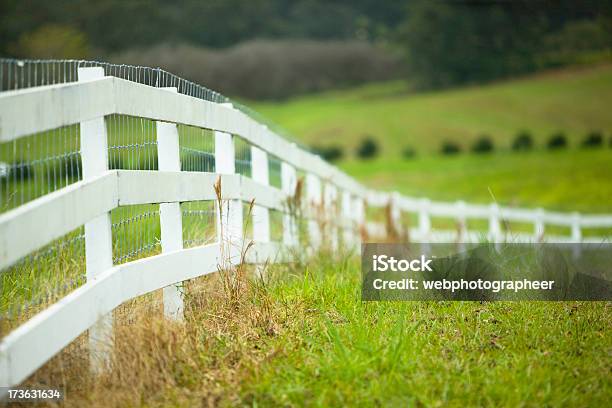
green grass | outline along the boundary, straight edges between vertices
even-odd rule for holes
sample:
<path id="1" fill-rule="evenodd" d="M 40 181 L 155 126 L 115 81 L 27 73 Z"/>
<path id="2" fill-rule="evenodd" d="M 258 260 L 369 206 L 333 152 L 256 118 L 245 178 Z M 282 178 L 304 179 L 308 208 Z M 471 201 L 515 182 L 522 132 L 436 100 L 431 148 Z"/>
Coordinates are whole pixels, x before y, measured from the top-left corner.
<path id="1" fill-rule="evenodd" d="M 540 206 L 549 209 L 592 212 L 612 212 L 612 183 L 610 179 L 612 172 L 612 149 L 582 150 L 576 149 L 556 152 L 543 150 L 521 153 L 504 152 L 487 155 L 466 154 L 453 157 L 426 156 L 413 159 L 381 159 L 370 161 L 353 160 L 342 163 L 342 168 L 371 186 L 384 189 L 396 189 L 408 195 L 426 197 L 437 200 L 451 201 L 461 199 L 468 199 L 472 202 L 490 203 L 495 198 L 500 204 L 531 207 Z"/>
<path id="2" fill-rule="evenodd" d="M 291 319 L 296 320 L 280 336 L 258 343 L 269 357 L 242 380 L 240 392 L 243 401 L 260 406 L 396 406 L 401 405 L 452 406 L 557 406 L 562 405 L 597 406 L 605 403 L 612 391 L 612 379 L 609 374 L 612 346 L 610 305 L 602 302 L 360 302 L 358 262 L 351 261 L 344 263 L 320 262 L 307 265 L 305 272 L 282 279 L 272 287 L 273 298 L 292 309 Z"/>

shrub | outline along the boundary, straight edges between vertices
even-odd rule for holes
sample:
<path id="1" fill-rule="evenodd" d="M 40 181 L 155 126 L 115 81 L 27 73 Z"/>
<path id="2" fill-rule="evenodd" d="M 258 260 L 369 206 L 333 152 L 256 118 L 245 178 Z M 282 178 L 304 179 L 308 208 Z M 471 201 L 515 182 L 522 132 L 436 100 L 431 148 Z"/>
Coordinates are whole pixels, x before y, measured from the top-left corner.
<path id="1" fill-rule="evenodd" d="M 408 145 L 402 152 L 402 156 L 407 159 L 409 159 L 414 158 L 417 154 L 416 150 L 413 148 L 409 146 Z"/>
<path id="2" fill-rule="evenodd" d="M 29 162 L 25 161 L 17 161 L 12 163 L 8 167 L 8 172 L 6 172 L 7 178 L 9 180 L 15 180 L 19 181 L 22 180 L 26 180 L 33 176 L 34 170 L 32 166 Z"/>
<path id="3" fill-rule="evenodd" d="M 531 133 L 527 131 L 520 131 L 516 136 L 513 142 L 512 146 L 512 150 L 517 151 L 521 151 L 528 150 L 532 149 L 533 145 L 533 139 Z"/>
<path id="4" fill-rule="evenodd" d="M 592 131 L 583 139 L 582 143 L 582 147 L 588 147 L 586 148 L 595 147 L 599 147 L 603 145 L 603 136 L 600 132 L 594 131 Z"/>
<path id="5" fill-rule="evenodd" d="M 562 132 L 557 132 L 557 133 L 552 134 L 547 143 L 547 147 L 552 150 L 557 149 L 559 149 L 567 147 L 567 140 L 565 134 Z"/>
<path id="6" fill-rule="evenodd" d="M 486 153 L 490 152 L 494 150 L 494 146 L 492 141 L 490 137 L 487 135 L 481 135 L 475 142 L 472 146 L 471 151 L 477 153 Z"/>
<path id="7" fill-rule="evenodd" d="M 357 155 L 361 158 L 366 159 L 375 157 L 378 153 L 379 148 L 377 142 L 371 137 L 367 137 L 362 140 L 360 145 L 357 150 Z"/>
<path id="8" fill-rule="evenodd" d="M 450 141 L 444 141 L 441 147 L 441 153 L 445 155 L 451 155 L 458 154 L 461 150 L 460 146 L 454 142 Z"/>
<path id="9" fill-rule="evenodd" d="M 331 146 L 313 146 L 312 150 L 317 154 L 327 161 L 335 161 L 343 157 L 343 148 L 337 145 L 333 145 Z"/>

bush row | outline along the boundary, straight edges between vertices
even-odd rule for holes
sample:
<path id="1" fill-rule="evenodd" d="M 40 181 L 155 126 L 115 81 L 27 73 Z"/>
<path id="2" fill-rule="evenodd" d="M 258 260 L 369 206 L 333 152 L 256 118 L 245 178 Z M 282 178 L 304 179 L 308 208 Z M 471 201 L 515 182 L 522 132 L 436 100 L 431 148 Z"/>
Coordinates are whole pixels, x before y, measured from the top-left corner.
<path id="1" fill-rule="evenodd" d="M 525 151 L 530 150 L 535 146 L 532 134 L 528 131 L 520 131 L 515 137 L 511 145 L 512 151 Z M 494 144 L 490 136 L 485 134 L 480 136 L 471 146 L 470 150 L 475 153 L 487 153 L 494 150 Z M 587 134 L 580 143 L 580 146 L 584 148 L 595 148 L 603 146 L 604 142 L 604 137 L 602 133 L 597 131 L 592 131 Z M 554 132 L 548 139 L 545 146 L 550 150 L 555 150 L 565 148 L 569 145 L 566 135 L 562 132 Z M 460 145 L 452 141 L 444 141 L 439 151 L 443 154 L 454 154 L 458 153 L 462 150 Z M 610 148 L 612 146 L 612 137 L 609 141 Z"/>
<path id="2" fill-rule="evenodd" d="M 379 152 L 378 142 L 371 136 L 366 136 L 359 145 L 356 150 L 356 154 L 359 158 L 366 159 L 372 158 L 377 156 Z M 336 161 L 344 156 L 344 152 L 342 147 L 338 145 L 330 145 L 328 146 L 314 146 L 310 149 L 327 161 Z"/>
<path id="3" fill-rule="evenodd" d="M 358 158 L 365 159 L 376 157 L 380 151 L 377 140 L 372 136 L 366 136 L 361 142 L 357 148 L 355 153 Z M 338 145 L 329 145 L 327 146 L 315 146 L 311 149 L 327 161 L 335 161 L 344 157 L 344 148 Z M 517 133 L 511 145 L 512 151 L 527 151 L 532 149 L 535 145 L 532 134 L 528 131 L 523 130 Z M 487 153 L 495 150 L 495 146 L 492 139 L 489 135 L 483 134 L 474 141 L 469 150 L 475 153 Z M 602 133 L 597 131 L 592 131 L 586 135 L 579 145 L 584 148 L 595 148 L 603 146 L 604 142 L 604 137 Z M 546 143 L 546 147 L 551 150 L 555 150 L 565 148 L 569 145 L 566 135 L 562 132 L 555 132 L 549 138 Z M 445 140 L 440 147 L 440 153 L 446 155 L 451 155 L 460 153 L 463 149 L 460 144 L 451 140 Z M 402 156 L 406 158 L 412 158 L 417 155 L 417 151 L 411 146 L 407 146 L 402 151 Z M 612 147 L 612 137 L 609 141 L 609 146 Z"/>

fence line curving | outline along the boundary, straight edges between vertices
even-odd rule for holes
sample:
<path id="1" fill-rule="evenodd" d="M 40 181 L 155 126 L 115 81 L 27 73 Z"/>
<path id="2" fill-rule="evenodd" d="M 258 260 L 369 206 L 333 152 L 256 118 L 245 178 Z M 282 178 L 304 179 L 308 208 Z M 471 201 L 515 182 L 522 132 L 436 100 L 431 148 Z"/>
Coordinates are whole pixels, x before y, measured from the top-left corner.
<path id="1" fill-rule="evenodd" d="M 493 241 L 603 241 L 604 236 L 582 236 L 585 229 L 612 228 L 612 215 L 587 215 L 464 203 L 445 203 L 371 190 L 307 150 L 280 135 L 251 112 L 219 94 L 160 70 L 82 61 L 32 61 L 0 60 L 0 262 L 2 331 L 7 333 L 0 342 L 0 386 L 16 386 L 81 334 L 88 331 L 93 369 L 104 369 L 112 343 L 112 311 L 126 301 L 163 288 L 164 315 L 171 319 L 182 319 L 182 282 L 217 271 L 223 253 L 238 263 L 246 214 L 244 207 L 252 202 L 253 248 L 245 261 L 254 264 L 290 261 L 293 249 L 308 242 L 314 249 L 328 242 L 331 248 L 356 247 L 363 241 L 393 238 L 414 241 L 472 242 L 487 239 Z M 450 228 L 440 229 L 431 221 L 437 218 L 453 219 Z M 532 231 L 510 231 L 507 223 L 527 224 Z M 471 222 L 482 223 L 481 227 L 467 228 Z M 556 227 L 567 232 L 555 235 Z"/>

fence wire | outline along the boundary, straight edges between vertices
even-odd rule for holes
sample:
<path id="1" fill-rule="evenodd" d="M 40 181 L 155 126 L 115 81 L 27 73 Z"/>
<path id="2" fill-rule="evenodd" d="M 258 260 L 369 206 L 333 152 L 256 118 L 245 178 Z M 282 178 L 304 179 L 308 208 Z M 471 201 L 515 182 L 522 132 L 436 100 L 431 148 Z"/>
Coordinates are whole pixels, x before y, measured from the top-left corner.
<path id="1" fill-rule="evenodd" d="M 19 206 L 32 200 L 66 186 L 82 179 L 82 172 L 80 152 L 80 126 L 77 124 L 31 135 L 0 144 L 0 213 Z"/>
<path id="2" fill-rule="evenodd" d="M 78 68 L 85 67 L 102 67 L 106 76 L 112 76 L 155 87 L 175 87 L 179 93 L 207 101 L 218 103 L 230 103 L 236 108 L 259 123 L 264 124 L 277 134 L 298 145 L 304 150 L 313 152 L 311 148 L 301 143 L 284 129 L 252 109 L 217 92 L 159 68 L 155 68 L 122 64 L 117 64 L 99 61 L 51 59 L 43 60 L 0 58 L 0 92 L 40 86 L 74 82 L 78 81 Z"/>
<path id="3" fill-rule="evenodd" d="M 183 242 L 184 248 L 194 247 L 204 245 L 217 241 L 215 201 L 196 201 L 181 203 Z"/>
<path id="4" fill-rule="evenodd" d="M 282 188 L 281 171 L 281 160 L 277 157 L 273 155 L 268 155 L 268 161 L 269 181 L 269 185 L 278 188 Z"/>
<path id="5" fill-rule="evenodd" d="M 0 272 L 0 335 L 3 335 L 27 319 L 64 296 L 85 282 L 85 251 L 84 228 L 79 227 L 35 252 L 25 257 L 15 264 Z"/>
<path id="6" fill-rule="evenodd" d="M 143 205 L 132 205 L 119 207 L 111 211 L 112 232 L 113 246 L 113 262 L 115 265 L 158 254 L 161 252 L 161 233 L 159 211 L 159 204 L 145 204 Z"/>
<path id="7" fill-rule="evenodd" d="M 112 76 L 155 87 L 175 87 L 179 93 L 217 103 L 230 103 L 230 99 L 217 92 L 168 72 L 159 68 L 154 68 L 96 61 L 74 60 L 20 60 L 4 58 L 0 58 L 0 92 L 27 88 L 31 87 L 74 82 L 78 81 L 78 69 L 88 67 L 102 67 L 106 76 Z"/>
<path id="8" fill-rule="evenodd" d="M 158 170 L 157 140 L 156 122 L 148 119 L 123 115 L 110 115 L 106 117 L 106 123 L 108 138 L 109 169 L 148 170 Z"/>
<path id="9" fill-rule="evenodd" d="M 181 171 L 215 172 L 214 136 L 211 130 L 180 124 L 178 126 L 179 143 L 181 167 Z"/>
<path id="10" fill-rule="evenodd" d="M 251 145 L 246 141 L 240 137 L 234 136 L 235 160 L 235 167 L 236 173 L 247 177 L 251 177 L 252 173 L 251 160 Z"/>

